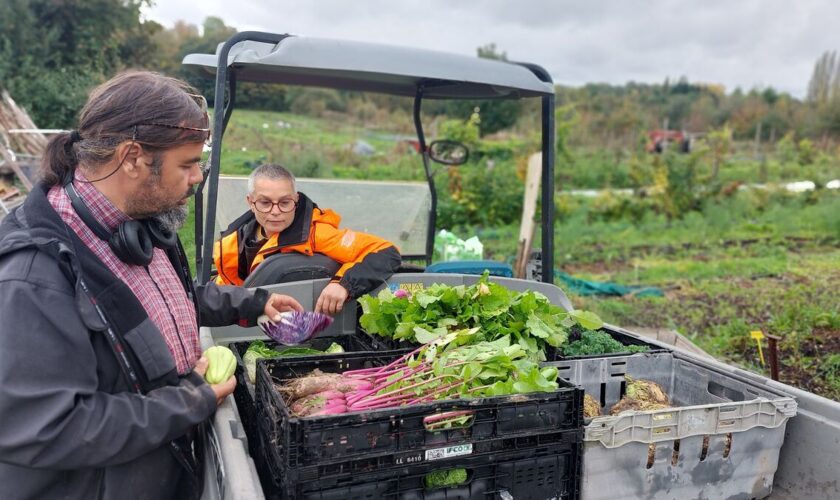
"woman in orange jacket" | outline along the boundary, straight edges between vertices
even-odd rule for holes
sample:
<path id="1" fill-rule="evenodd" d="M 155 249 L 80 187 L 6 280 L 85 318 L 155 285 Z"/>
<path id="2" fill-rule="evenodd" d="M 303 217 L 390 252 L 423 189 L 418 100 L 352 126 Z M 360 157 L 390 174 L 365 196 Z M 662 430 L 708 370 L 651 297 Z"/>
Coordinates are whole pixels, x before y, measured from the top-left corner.
<path id="1" fill-rule="evenodd" d="M 242 285 L 245 279 L 266 257 L 275 253 L 297 252 L 306 255 L 323 254 L 338 262 L 341 267 L 321 294 L 314 311 L 337 314 L 347 300 L 367 293 L 388 279 L 400 266 L 401 258 L 397 249 L 392 243 L 372 235 L 339 228 L 340 216 L 331 210 L 320 208 L 305 195 L 296 191 L 294 176 L 284 167 L 274 164 L 264 164 L 253 171 L 248 182 L 249 192 L 246 197 L 250 210 L 234 221 L 214 244 L 214 261 L 218 274 L 216 283 Z"/>

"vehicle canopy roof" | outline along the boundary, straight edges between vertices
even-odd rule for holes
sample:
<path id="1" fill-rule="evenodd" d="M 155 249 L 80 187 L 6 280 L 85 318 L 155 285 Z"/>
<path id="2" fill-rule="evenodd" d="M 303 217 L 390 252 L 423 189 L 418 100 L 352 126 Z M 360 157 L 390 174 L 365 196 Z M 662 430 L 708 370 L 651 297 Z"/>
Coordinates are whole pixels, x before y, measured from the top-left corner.
<path id="1" fill-rule="evenodd" d="M 322 87 L 374 92 L 414 97 L 422 83 L 424 98 L 441 99 L 464 98 L 497 99 L 514 99 L 550 95 L 554 93 L 553 84 L 548 76 L 537 77 L 545 72 L 540 67 L 429 50 L 361 42 L 297 36 L 289 36 L 276 44 L 248 41 L 240 42 L 233 46 L 228 56 L 228 65 L 235 68 L 237 81 L 246 81 Z M 209 77 L 215 77 L 221 43 L 214 54 L 189 54 L 182 60 L 185 66 Z"/>
<path id="2" fill-rule="evenodd" d="M 515 63 L 413 48 L 262 32 L 240 32 L 218 46 L 215 54 L 188 54 L 183 61 L 184 66 L 208 77 L 215 77 L 215 108 L 225 111 L 213 115 L 213 136 L 208 181 L 207 218 L 203 216 L 203 203 L 196 206 L 196 262 L 199 283 L 210 280 L 211 245 L 204 244 L 204 239 L 212 237 L 215 229 L 222 139 L 227 122 L 235 105 L 236 82 L 277 83 L 399 95 L 414 98 L 414 120 L 421 146 L 425 148 L 420 115 L 420 105 L 423 99 L 504 99 L 541 98 L 542 197 L 541 224 L 542 263 L 541 280 L 549 283 L 553 281 L 554 205 L 551 201 L 554 194 L 554 90 L 552 78 L 541 66 L 527 63 Z M 436 195 L 427 152 L 423 152 L 423 163 L 431 196 L 425 258 L 430 264 L 433 248 L 436 214 Z M 202 200 L 202 187 L 196 193 L 197 200 Z M 217 65 L 221 57 L 227 58 L 227 64 Z"/>

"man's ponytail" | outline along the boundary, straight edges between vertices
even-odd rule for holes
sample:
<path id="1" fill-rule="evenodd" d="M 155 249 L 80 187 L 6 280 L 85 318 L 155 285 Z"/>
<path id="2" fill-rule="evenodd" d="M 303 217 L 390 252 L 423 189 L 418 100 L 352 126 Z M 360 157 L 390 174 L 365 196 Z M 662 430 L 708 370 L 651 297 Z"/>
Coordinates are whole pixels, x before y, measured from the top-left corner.
<path id="1" fill-rule="evenodd" d="M 53 136 L 48 143 L 41 164 L 40 173 L 40 180 L 48 186 L 60 184 L 65 177 L 78 163 L 74 149 L 74 143 L 80 139 L 77 132 L 65 132 Z"/>

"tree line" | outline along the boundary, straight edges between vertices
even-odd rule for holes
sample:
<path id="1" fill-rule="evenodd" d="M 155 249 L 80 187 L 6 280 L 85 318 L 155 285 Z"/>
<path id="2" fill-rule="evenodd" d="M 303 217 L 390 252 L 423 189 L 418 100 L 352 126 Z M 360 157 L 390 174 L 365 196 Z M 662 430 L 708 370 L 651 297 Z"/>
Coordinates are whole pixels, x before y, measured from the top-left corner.
<path id="1" fill-rule="evenodd" d="M 218 44 L 237 32 L 220 18 L 208 17 L 200 27 L 180 21 L 168 29 L 155 22 L 142 19 L 141 10 L 153 0 L 4 0 L 0 6 L 0 84 L 29 112 L 40 127 L 72 127 L 89 88 L 126 68 L 145 68 L 186 79 L 198 87 L 212 104 L 213 80 L 195 76 L 180 65 L 186 53 L 213 53 Z M 689 82 L 685 77 L 654 84 L 630 82 L 624 85 L 590 84 L 579 87 L 556 85 L 558 107 L 573 116 L 574 124 L 567 139 L 576 145 L 612 148 L 633 147 L 648 130 L 666 128 L 698 134 L 726 128 L 736 140 L 756 140 L 773 143 L 785 137 L 808 138 L 819 146 L 828 147 L 840 133 L 840 59 L 835 52 L 827 52 L 816 62 L 805 99 L 799 99 L 769 87 L 727 92 L 720 85 Z M 244 83 L 238 87 L 237 102 L 240 107 L 310 114 L 343 113 L 364 122 L 387 120 L 395 114 L 411 116 L 411 100 L 389 96 L 363 95 L 353 92 Z M 537 102 L 460 102 L 431 102 L 423 109 L 428 113 L 467 120 L 480 109 L 479 131 L 483 137 L 512 127 L 527 130 L 539 108 Z M 505 60 L 507 55 L 492 44 L 478 48 L 478 56 Z"/>

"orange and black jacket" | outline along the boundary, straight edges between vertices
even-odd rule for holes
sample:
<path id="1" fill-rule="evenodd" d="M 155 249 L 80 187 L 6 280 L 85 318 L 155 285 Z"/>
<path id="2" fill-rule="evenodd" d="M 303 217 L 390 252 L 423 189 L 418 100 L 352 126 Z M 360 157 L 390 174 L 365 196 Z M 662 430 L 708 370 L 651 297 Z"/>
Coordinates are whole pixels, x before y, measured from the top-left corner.
<path id="1" fill-rule="evenodd" d="M 242 285 L 246 277 L 268 256 L 278 252 L 296 252 L 307 255 L 323 254 L 342 264 L 333 279 L 347 289 L 352 299 L 369 292 L 380 285 L 394 273 L 401 264 L 401 257 L 396 247 L 390 242 L 369 234 L 339 228 L 340 216 L 332 210 L 320 208 L 301 192 L 292 224 L 285 230 L 262 241 L 256 242 L 258 223 L 250 210 L 238 218 L 224 231 L 214 245 L 214 261 L 218 274 L 216 282 L 220 284 Z"/>

